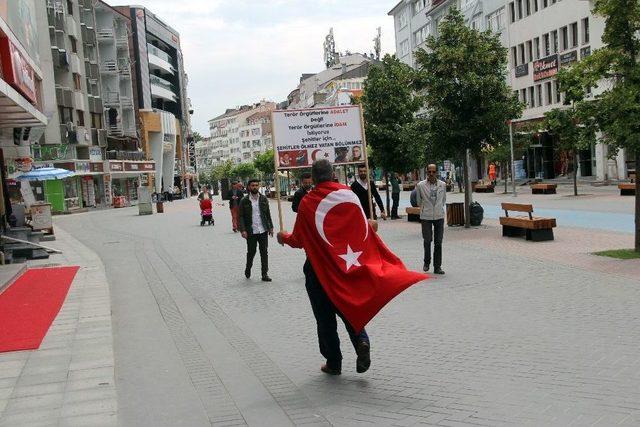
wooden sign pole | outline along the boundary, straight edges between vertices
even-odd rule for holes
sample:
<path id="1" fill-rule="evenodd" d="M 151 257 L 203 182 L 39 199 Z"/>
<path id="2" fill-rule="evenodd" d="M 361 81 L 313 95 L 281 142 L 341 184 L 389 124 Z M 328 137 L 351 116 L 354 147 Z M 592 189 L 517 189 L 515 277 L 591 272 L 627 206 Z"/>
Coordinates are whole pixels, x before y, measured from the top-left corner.
<path id="1" fill-rule="evenodd" d="M 369 206 L 369 211 L 370 219 L 374 220 L 374 209 L 372 200 L 372 196 L 371 181 L 368 157 L 367 148 L 366 138 L 364 124 L 364 120 L 362 106 L 359 105 L 358 107 L 360 115 L 361 124 L 361 132 L 362 136 L 365 165 L 367 176 L 367 186 Z"/>
<path id="2" fill-rule="evenodd" d="M 272 141 L 274 156 L 274 176 L 276 196 L 278 211 L 279 227 L 279 231 L 284 231 L 284 224 L 280 193 L 280 182 L 278 172 L 278 168 L 279 164 L 278 159 L 278 153 L 276 147 L 276 138 L 274 122 L 274 112 L 271 113 L 272 135 Z"/>

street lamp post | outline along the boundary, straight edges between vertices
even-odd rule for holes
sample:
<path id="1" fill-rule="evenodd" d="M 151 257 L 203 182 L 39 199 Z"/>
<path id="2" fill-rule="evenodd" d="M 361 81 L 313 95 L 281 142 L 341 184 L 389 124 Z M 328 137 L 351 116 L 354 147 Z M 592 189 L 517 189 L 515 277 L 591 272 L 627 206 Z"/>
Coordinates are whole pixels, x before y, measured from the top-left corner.
<path id="1" fill-rule="evenodd" d="M 513 122 L 509 120 L 509 132 L 510 140 L 511 162 L 511 175 L 512 181 L 513 197 L 517 197 L 515 177 L 515 167 L 514 154 L 513 131 Z"/>

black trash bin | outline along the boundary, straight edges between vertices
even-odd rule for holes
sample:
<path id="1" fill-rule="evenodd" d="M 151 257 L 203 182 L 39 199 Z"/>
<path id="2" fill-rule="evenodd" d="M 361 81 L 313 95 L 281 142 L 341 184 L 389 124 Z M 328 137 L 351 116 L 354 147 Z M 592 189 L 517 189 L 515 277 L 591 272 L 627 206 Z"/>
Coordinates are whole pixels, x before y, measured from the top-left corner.
<path id="1" fill-rule="evenodd" d="M 470 206 L 470 225 L 473 226 L 477 226 L 481 225 L 483 218 L 484 210 L 481 205 L 477 202 L 473 202 Z"/>

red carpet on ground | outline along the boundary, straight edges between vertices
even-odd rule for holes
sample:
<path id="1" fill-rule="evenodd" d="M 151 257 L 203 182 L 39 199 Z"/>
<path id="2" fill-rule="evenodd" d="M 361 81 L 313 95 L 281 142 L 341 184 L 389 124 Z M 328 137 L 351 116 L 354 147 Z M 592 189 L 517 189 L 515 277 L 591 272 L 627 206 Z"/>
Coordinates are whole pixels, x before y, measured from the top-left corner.
<path id="1" fill-rule="evenodd" d="M 38 348 L 61 307 L 79 267 L 69 267 L 30 269 L 0 295 L 0 352 L 27 350 Z"/>

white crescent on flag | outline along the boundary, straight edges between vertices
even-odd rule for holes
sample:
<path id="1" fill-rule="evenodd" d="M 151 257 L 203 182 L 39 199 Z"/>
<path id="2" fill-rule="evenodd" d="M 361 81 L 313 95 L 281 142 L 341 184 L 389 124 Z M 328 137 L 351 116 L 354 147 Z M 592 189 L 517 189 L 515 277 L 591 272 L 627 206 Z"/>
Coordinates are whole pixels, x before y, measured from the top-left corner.
<path id="1" fill-rule="evenodd" d="M 324 220 L 331 209 L 340 204 L 345 203 L 350 203 L 356 205 L 360 211 L 365 229 L 365 236 L 363 241 L 367 239 L 368 235 L 368 222 L 364 212 L 361 207 L 360 202 L 356 195 L 349 189 L 342 189 L 329 193 L 318 205 L 315 216 L 315 224 L 318 232 L 321 237 L 328 245 L 333 246 L 331 242 L 328 240 L 324 231 Z"/>

